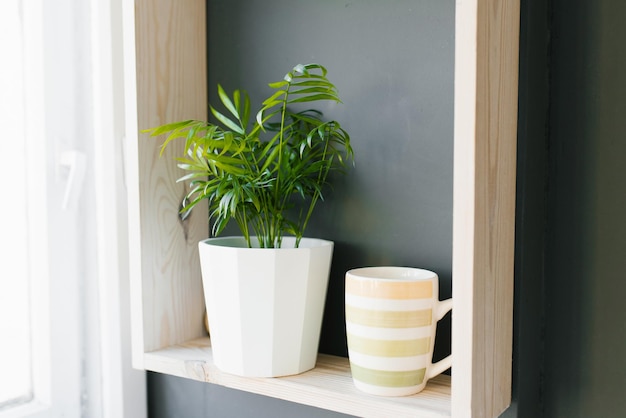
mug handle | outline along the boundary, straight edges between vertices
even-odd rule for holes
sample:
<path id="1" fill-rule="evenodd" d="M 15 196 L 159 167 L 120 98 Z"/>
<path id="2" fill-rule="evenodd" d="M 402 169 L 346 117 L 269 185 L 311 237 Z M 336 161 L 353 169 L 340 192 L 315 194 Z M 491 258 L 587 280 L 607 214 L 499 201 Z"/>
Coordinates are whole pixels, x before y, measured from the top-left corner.
<path id="1" fill-rule="evenodd" d="M 430 379 L 440 374 L 452 366 L 452 354 L 435 363 L 431 363 L 431 364 L 427 371 L 426 378 Z M 452 298 L 442 301 L 438 302 L 435 313 L 435 317 L 438 322 L 446 314 L 451 310 L 453 305 Z"/>

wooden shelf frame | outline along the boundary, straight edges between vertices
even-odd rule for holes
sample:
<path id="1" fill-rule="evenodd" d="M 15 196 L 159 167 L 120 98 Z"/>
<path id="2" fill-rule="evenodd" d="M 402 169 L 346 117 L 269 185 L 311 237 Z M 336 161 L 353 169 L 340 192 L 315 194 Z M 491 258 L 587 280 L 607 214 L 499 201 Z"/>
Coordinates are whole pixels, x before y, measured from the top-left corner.
<path id="1" fill-rule="evenodd" d="M 133 346 L 134 367 L 205 381 L 278 398 L 362 416 L 411 416 L 496 417 L 510 405 L 511 392 L 513 279 L 519 30 L 519 0 L 456 0 L 453 237 L 453 308 L 452 331 L 453 379 L 442 376 L 430 382 L 423 393 L 407 398 L 376 398 L 359 393 L 353 388 L 346 359 L 320 355 L 316 369 L 298 376 L 275 379 L 243 379 L 220 373 L 212 364 L 211 353 L 201 320 L 204 309 L 197 248 L 201 232 L 208 230 L 206 213 L 200 206 L 183 222 L 178 217 L 178 206 L 186 186 L 173 182 L 181 174 L 172 162 L 173 147 L 160 159 L 158 142 L 138 139 L 139 130 L 172 120 L 207 117 L 205 0 L 134 0 L 134 8 L 126 8 L 124 19 L 127 161 L 129 212 Z"/>

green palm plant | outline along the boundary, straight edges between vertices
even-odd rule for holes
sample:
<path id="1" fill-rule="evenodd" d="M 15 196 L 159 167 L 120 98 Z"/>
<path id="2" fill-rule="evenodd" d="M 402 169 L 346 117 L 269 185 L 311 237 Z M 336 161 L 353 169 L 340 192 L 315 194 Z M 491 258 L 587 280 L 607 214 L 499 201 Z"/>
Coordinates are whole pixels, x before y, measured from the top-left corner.
<path id="1" fill-rule="evenodd" d="M 213 222 L 212 233 L 217 236 L 222 232 L 232 218 L 236 221 L 249 247 L 254 246 L 251 237 L 256 235 L 261 248 L 279 248 L 285 234 L 294 235 L 298 246 L 315 207 L 323 197 L 323 189 L 328 185 L 330 172 L 344 172 L 348 161 L 353 161 L 353 152 L 348 134 L 337 121 L 323 121 L 321 112 L 313 109 L 295 110 L 305 104 L 321 101 L 341 102 L 336 88 L 326 77 L 327 69 L 318 64 L 298 65 L 280 81 L 268 84 L 274 91 L 263 103 L 255 118 L 250 122 L 250 99 L 245 91 L 235 90 L 230 98 L 218 84 L 218 96 L 226 112 L 220 112 L 211 106 L 210 111 L 218 123 L 193 120 L 172 123 L 146 130 L 153 136 L 168 134 L 161 148 L 161 154 L 171 141 L 184 138 L 186 155 L 177 159 L 178 165 L 188 173 L 177 181 L 189 181 L 190 191 L 186 197 L 181 212 L 187 212 L 204 199 L 209 200 L 209 215 Z"/>

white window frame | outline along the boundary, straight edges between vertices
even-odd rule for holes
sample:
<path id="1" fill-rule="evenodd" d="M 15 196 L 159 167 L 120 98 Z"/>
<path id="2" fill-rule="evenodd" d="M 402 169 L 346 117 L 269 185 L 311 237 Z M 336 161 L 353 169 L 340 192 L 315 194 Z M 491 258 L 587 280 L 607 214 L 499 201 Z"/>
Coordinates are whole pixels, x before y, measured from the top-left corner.
<path id="1" fill-rule="evenodd" d="M 27 176 L 28 197 L 37 196 L 37 202 L 28 204 L 27 211 L 29 221 L 28 242 L 30 254 L 30 272 L 32 371 L 33 397 L 31 402 L 1 410 L 0 417 L 37 417 L 80 416 L 80 362 L 80 327 L 78 319 L 79 297 L 74 260 L 68 260 L 72 255 L 67 247 L 73 246 L 77 231 L 72 218 L 76 213 L 76 208 L 61 210 L 64 182 L 60 173 L 56 171 L 55 145 L 49 139 L 60 133 L 50 121 L 56 116 L 48 111 L 55 86 L 50 81 L 69 74 L 49 73 L 46 64 L 52 51 L 46 51 L 48 40 L 44 17 L 47 12 L 45 2 L 41 0 L 22 1 L 22 14 L 25 27 L 29 27 L 29 33 L 24 39 L 25 96 L 25 121 L 39 121 L 25 125 L 26 149 L 31 169 Z M 63 245 L 53 245 L 52 240 L 59 228 L 65 229 Z M 66 23 L 62 13 L 55 13 L 50 18 L 57 18 L 60 25 Z M 57 33 L 57 40 L 62 39 L 63 33 Z M 61 107 L 67 103 L 56 103 Z M 62 61 L 66 56 L 58 56 Z"/>
<path id="2" fill-rule="evenodd" d="M 96 205 L 98 246 L 98 277 L 100 301 L 100 329 L 102 377 L 103 418 L 141 418 L 147 416 L 147 392 L 145 372 L 133 369 L 132 364 L 130 312 L 130 271 L 128 235 L 128 209 L 125 176 L 124 144 L 127 114 L 125 107 L 126 93 L 125 88 L 125 53 L 123 32 L 132 30 L 125 22 L 125 11 L 131 2 L 121 0 L 91 0 L 91 9 L 94 125 Z"/>
<path id="3" fill-rule="evenodd" d="M 29 196 L 36 196 L 36 202 L 28 206 L 29 232 L 30 269 L 33 377 L 33 396 L 32 401 L 0 409 L 0 418 L 25 417 L 147 417 L 146 373 L 131 369 L 129 280 L 126 194 L 123 175 L 124 103 L 122 24 L 123 0 L 61 0 L 53 2 L 42 0 L 21 0 L 24 23 L 35 32 L 25 40 L 24 51 L 27 82 L 25 86 L 27 121 L 40 121 L 26 125 L 27 151 L 31 170 L 27 179 Z"/>

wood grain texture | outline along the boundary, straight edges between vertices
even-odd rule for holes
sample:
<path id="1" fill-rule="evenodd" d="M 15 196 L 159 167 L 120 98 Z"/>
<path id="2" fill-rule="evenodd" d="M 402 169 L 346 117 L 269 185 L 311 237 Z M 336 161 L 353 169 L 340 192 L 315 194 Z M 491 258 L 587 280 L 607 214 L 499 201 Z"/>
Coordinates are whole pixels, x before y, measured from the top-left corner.
<path id="1" fill-rule="evenodd" d="M 455 139 L 453 233 L 453 292 L 454 296 L 452 410 L 454 417 L 496 417 L 509 406 L 511 393 L 513 280 L 517 119 L 518 58 L 519 44 L 519 0 L 473 0 L 457 1 L 455 75 Z"/>
<path id="2" fill-rule="evenodd" d="M 151 138 L 146 134 L 139 134 L 130 166 L 136 169 L 139 199 L 135 199 L 139 220 L 133 231 L 140 236 L 133 241 L 140 247 L 132 253 L 140 255 L 133 262 L 141 264 L 134 271 L 140 274 L 132 280 L 141 280 L 141 295 L 136 304 L 142 307 L 134 313 L 141 315 L 143 330 L 142 346 L 134 349 L 142 352 L 150 351 L 202 336 L 204 307 L 197 245 L 198 241 L 208 236 L 208 209 L 206 203 L 197 206 L 190 217 L 181 222 L 178 215 L 179 205 L 189 186 L 175 181 L 184 173 L 176 165 L 175 157 L 182 155 L 182 143 L 171 147 L 159 158 L 161 138 Z M 135 26 L 137 126 L 139 130 L 178 120 L 207 118 L 205 1 L 201 0 L 135 0 Z"/>
<path id="3" fill-rule="evenodd" d="M 221 372 L 214 366 L 208 337 L 145 354 L 145 367 L 150 370 L 217 384 L 228 387 L 308 405 L 363 417 L 450 417 L 450 376 L 441 375 L 429 381 L 425 389 L 416 395 L 405 397 L 382 397 L 365 394 L 354 388 L 347 358 L 320 354 L 315 369 L 299 375 L 277 378 L 244 378 Z"/>

